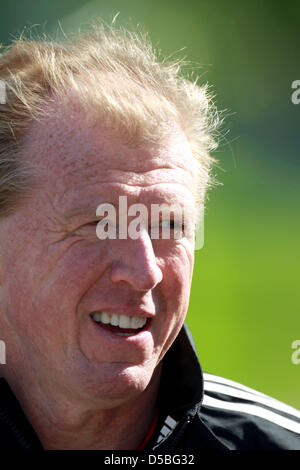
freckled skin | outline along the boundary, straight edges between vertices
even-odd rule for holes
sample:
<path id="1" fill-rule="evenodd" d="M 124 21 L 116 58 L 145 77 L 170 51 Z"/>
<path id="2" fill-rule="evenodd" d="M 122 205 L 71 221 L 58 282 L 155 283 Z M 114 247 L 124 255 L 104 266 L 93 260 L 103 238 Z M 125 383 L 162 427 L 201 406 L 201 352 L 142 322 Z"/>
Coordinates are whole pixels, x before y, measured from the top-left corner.
<path id="1" fill-rule="evenodd" d="M 150 204 L 178 201 L 192 208 L 196 169 L 186 138 L 179 130 L 166 142 L 148 148 L 130 148 L 120 142 L 114 134 L 98 126 L 88 126 L 81 111 L 64 109 L 46 122 L 33 124 L 27 136 L 24 154 L 39 170 L 39 185 L 35 187 L 30 198 L 13 214 L 2 220 L 0 225 L 1 245 L 0 323 L 2 339 L 6 340 L 8 360 L 4 374 L 13 388 L 45 446 L 49 448 L 134 448 L 143 437 L 152 418 L 159 381 L 160 362 L 179 332 L 187 312 L 194 259 L 194 242 L 191 236 L 176 240 L 152 240 L 145 229 L 138 240 L 98 240 L 95 229 L 96 209 L 101 202 L 118 202 L 119 195 L 128 196 L 128 204 L 143 203 L 150 209 Z M 153 315 L 151 327 L 146 340 L 131 345 L 110 343 L 98 334 L 90 317 L 90 312 L 121 307 L 143 308 Z M 127 428 L 143 414 L 144 420 L 129 433 Z M 80 207 L 85 208 L 80 215 L 67 217 Z"/>

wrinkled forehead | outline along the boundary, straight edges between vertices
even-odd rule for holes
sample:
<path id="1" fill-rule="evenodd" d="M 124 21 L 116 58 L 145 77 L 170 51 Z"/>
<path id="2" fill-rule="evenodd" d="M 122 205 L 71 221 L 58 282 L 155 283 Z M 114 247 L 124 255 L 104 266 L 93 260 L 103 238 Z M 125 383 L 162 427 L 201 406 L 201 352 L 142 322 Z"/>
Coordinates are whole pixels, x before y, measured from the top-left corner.
<path id="1" fill-rule="evenodd" d="M 169 137 L 154 145 L 135 146 L 124 143 L 113 129 L 109 129 L 96 119 L 88 118 L 80 107 L 75 103 L 70 103 L 65 107 L 53 107 L 47 116 L 40 121 L 33 122 L 26 138 L 26 154 L 45 180 L 65 186 L 80 184 L 88 181 L 93 182 L 103 182 L 112 181 L 132 185 L 143 185 L 159 183 L 172 183 L 185 185 L 190 188 L 194 187 L 197 168 L 196 163 L 192 155 L 189 144 L 183 132 L 174 125 L 174 131 Z"/>

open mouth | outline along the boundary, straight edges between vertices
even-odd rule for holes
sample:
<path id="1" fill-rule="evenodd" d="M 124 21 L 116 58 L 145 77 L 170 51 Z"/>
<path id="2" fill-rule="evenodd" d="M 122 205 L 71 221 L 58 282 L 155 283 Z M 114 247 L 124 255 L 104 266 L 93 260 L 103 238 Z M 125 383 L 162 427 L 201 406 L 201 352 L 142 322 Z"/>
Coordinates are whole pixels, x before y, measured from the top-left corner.
<path id="1" fill-rule="evenodd" d="M 126 315 L 109 314 L 106 312 L 93 312 L 90 316 L 94 322 L 98 324 L 102 328 L 118 336 L 123 336 L 127 337 L 136 335 L 140 332 L 146 330 L 148 327 L 150 322 L 150 318 L 140 317 L 130 317 Z"/>

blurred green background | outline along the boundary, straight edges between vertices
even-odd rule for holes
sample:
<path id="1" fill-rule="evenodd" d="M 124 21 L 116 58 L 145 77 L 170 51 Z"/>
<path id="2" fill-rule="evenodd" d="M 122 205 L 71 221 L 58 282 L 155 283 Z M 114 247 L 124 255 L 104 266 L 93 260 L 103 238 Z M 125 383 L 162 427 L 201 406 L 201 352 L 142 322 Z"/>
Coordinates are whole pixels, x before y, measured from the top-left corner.
<path id="1" fill-rule="evenodd" d="M 203 249 L 196 252 L 194 277 L 187 321 L 194 335 L 201 363 L 205 371 L 222 375 L 264 392 L 300 409 L 300 366 L 292 363 L 292 342 L 300 338 L 299 240 L 300 236 L 299 204 L 300 106 L 291 102 L 291 83 L 300 78 L 299 23 L 300 1 L 281 2 L 254 0 L 249 1 L 199 0 L 96 0 L 89 2 L 81 0 L 40 0 L 12 1 L 0 5 L 0 42 L 5 43 L 18 36 L 26 25 L 39 24 L 37 30 L 51 33 L 55 38 L 59 21 L 65 32 L 76 30 L 98 15 L 109 22 L 120 11 L 119 24 L 132 25 L 139 23 L 147 30 L 154 44 L 166 55 L 185 48 L 179 55 L 199 64 L 200 83 L 210 83 L 215 94 L 218 108 L 228 112 L 220 147 L 214 156 L 220 161 L 214 172 L 221 184 L 209 193 L 205 221 L 205 241 Z"/>

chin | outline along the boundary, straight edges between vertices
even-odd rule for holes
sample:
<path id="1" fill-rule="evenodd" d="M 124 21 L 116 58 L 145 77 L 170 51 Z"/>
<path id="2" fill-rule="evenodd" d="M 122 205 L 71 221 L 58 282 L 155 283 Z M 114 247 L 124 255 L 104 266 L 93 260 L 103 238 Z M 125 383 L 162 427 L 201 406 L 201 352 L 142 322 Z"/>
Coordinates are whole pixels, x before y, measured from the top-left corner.
<path id="1" fill-rule="evenodd" d="M 88 395 L 93 402 L 95 401 L 105 408 L 118 405 L 124 402 L 134 398 L 138 395 L 144 392 L 152 381 L 153 369 L 143 365 L 135 365 L 123 363 L 113 363 L 100 365 L 88 374 L 87 371 L 80 375 L 77 386 L 81 387 L 85 395 Z"/>

